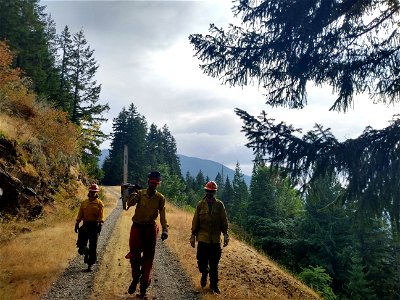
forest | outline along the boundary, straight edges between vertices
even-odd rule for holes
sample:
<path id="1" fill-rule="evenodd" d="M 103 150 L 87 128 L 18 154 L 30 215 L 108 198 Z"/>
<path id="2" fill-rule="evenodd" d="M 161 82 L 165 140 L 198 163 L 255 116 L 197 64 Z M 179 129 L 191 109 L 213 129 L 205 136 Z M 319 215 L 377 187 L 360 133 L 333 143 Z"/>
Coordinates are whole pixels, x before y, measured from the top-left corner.
<path id="1" fill-rule="evenodd" d="M 305 134 L 282 122 L 275 124 L 264 111 L 257 118 L 238 108 L 234 111 L 243 122 L 243 131 L 248 139 L 248 147 L 254 150 L 254 163 L 251 184 L 247 186 L 238 162 L 232 182 L 220 174 L 214 179 L 201 174 L 181 176 L 176 141 L 166 125 L 161 128 L 149 123 L 133 103 L 114 118 L 110 154 L 101 169 L 98 165 L 99 145 L 108 137 L 99 129 L 110 104 L 100 104 L 101 84 L 96 82 L 95 75 L 99 66 L 82 30 L 72 34 L 67 26 L 58 35 L 54 22 L 37 0 L 0 1 L 0 109 L 2 120 L 0 131 L 0 171 L 9 169 L 10 157 L 16 157 L 16 164 L 21 164 L 39 186 L 38 193 L 56 195 L 72 184 L 71 167 L 76 167 L 83 182 L 96 181 L 105 185 L 120 185 L 122 181 L 122 161 L 124 144 L 129 146 L 128 182 L 145 185 L 145 175 L 149 170 L 158 169 L 164 176 L 159 190 L 173 203 L 191 210 L 204 195 L 203 187 L 207 181 L 214 180 L 219 185 L 217 197 L 224 202 L 233 233 L 266 254 L 328 299 L 400 299 L 400 256 L 399 137 L 399 120 L 395 117 L 390 126 L 381 130 L 367 128 L 358 138 L 341 142 L 320 124 Z M 346 111 L 358 93 L 369 92 L 374 100 L 398 103 L 398 36 L 396 23 L 399 11 L 398 1 L 294 1 L 290 5 L 285 1 L 260 1 L 243 0 L 235 3 L 232 11 L 242 18 L 243 28 L 232 26 L 227 30 L 211 25 L 209 35 L 192 34 L 189 38 L 206 74 L 224 80 L 225 84 L 244 85 L 251 79 L 257 79 L 269 91 L 266 103 L 299 109 L 307 104 L 306 81 L 332 85 L 339 95 L 331 109 Z M 6 118 L 29 119 L 33 134 L 24 141 L 5 126 Z M 1 206 L 0 218 L 5 222 L 16 211 Z M 18 155 L 3 152 L 7 143 L 16 143 Z M 22 159 L 24 153 L 31 153 L 30 159 Z M 372 33 L 382 32 L 381 41 Z"/>

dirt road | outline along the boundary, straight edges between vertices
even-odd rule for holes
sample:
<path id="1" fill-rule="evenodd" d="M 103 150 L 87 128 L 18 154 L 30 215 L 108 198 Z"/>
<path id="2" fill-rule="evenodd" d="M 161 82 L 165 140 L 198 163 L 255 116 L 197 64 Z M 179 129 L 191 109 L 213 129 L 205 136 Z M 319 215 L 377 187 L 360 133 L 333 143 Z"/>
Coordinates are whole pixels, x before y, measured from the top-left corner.
<path id="1" fill-rule="evenodd" d="M 71 300 L 94 299 L 136 299 L 135 295 L 131 296 L 126 292 L 131 280 L 129 262 L 123 256 L 127 250 L 129 213 L 123 211 L 118 190 L 112 187 L 104 187 L 107 197 L 113 197 L 117 203 L 116 207 L 106 219 L 101 232 L 98 243 L 98 263 L 93 266 L 93 272 L 84 272 L 86 266 L 83 262 L 82 256 L 77 255 L 70 263 L 62 275 L 58 278 L 49 291 L 42 299 L 47 300 L 67 299 Z M 152 283 L 149 289 L 149 299 L 167 299 L 198 300 L 199 296 L 186 275 L 181 268 L 176 258 L 160 240 L 158 239 L 152 279 Z"/>

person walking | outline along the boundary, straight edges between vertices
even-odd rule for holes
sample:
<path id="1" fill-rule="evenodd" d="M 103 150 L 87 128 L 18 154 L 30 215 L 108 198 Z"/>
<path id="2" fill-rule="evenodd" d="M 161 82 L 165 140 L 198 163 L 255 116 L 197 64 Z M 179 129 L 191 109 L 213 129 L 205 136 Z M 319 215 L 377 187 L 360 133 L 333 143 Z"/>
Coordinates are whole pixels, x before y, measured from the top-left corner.
<path id="1" fill-rule="evenodd" d="M 215 194 L 218 188 L 217 184 L 213 180 L 206 183 L 204 188 L 206 193 L 204 197 L 197 205 L 194 216 L 193 216 L 190 241 L 191 246 L 195 248 L 196 238 L 198 242 L 197 249 L 197 258 L 198 268 L 201 274 L 201 278 L 200 283 L 201 287 L 205 287 L 207 283 L 207 277 L 209 274 L 210 284 L 210 289 L 216 293 L 220 293 L 220 290 L 218 286 L 218 266 L 222 251 L 221 246 L 221 232 L 223 235 L 223 247 L 227 246 L 229 242 L 228 227 L 228 223 L 226 211 L 223 202 L 215 198 Z"/>
<path id="2" fill-rule="evenodd" d="M 136 206 L 134 214 L 132 218 L 132 224 L 130 232 L 129 245 L 130 251 L 126 256 L 130 261 L 132 273 L 132 281 L 128 289 L 128 294 L 133 294 L 136 290 L 137 285 L 140 281 L 140 291 L 139 298 L 146 298 L 146 291 L 151 282 L 151 274 L 155 252 L 156 242 L 159 228 L 156 222 L 159 215 L 162 228 L 161 240 L 163 241 L 168 238 L 168 226 L 165 209 L 165 198 L 161 193 L 156 190 L 161 181 L 161 174 L 157 171 L 153 171 L 148 174 L 148 185 L 147 189 L 134 190 L 127 199 L 127 210 L 132 206 Z"/>
<path id="3" fill-rule="evenodd" d="M 76 219 L 75 230 L 78 235 L 77 245 L 79 254 L 84 256 L 84 261 L 88 266 L 87 271 L 91 271 L 91 266 L 96 263 L 97 257 L 97 245 L 98 237 L 101 231 L 102 225 L 104 221 L 104 204 L 99 198 L 98 194 L 100 190 L 97 184 L 93 183 L 89 188 L 88 199 L 81 202 L 80 208 Z M 79 227 L 80 221 L 83 221 L 83 225 Z"/>

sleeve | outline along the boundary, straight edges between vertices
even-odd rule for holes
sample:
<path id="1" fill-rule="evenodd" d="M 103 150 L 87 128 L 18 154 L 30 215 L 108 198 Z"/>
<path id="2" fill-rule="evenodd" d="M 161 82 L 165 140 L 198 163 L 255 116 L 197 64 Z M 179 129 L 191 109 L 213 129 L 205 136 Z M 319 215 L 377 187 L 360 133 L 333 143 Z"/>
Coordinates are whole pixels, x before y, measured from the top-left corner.
<path id="1" fill-rule="evenodd" d="M 224 204 L 221 202 L 222 207 L 221 212 L 221 230 L 223 234 L 227 234 L 228 230 L 228 221 L 226 212 Z"/>
<path id="2" fill-rule="evenodd" d="M 129 208 L 131 206 L 135 206 L 138 202 L 140 198 L 140 192 L 135 191 L 129 195 L 127 201 L 127 208 Z"/>
<path id="3" fill-rule="evenodd" d="M 199 221 L 199 212 L 198 214 L 199 208 L 199 203 L 196 208 L 195 213 L 193 217 L 192 224 L 192 229 L 191 227 L 192 235 L 193 235 L 197 236 L 199 229 L 200 226 Z"/>
<path id="4" fill-rule="evenodd" d="M 83 219 L 83 207 L 82 203 L 81 203 L 77 218 L 76 217 L 76 222 L 80 223 L 79 222 Z"/>
<path id="5" fill-rule="evenodd" d="M 167 230 L 169 225 L 168 224 L 166 217 L 165 200 L 165 199 L 166 198 L 162 197 L 159 210 L 160 216 L 160 222 L 163 230 Z"/>
<path id="6" fill-rule="evenodd" d="M 104 205 L 102 201 L 100 199 L 99 202 L 99 211 L 98 222 L 104 223 Z"/>

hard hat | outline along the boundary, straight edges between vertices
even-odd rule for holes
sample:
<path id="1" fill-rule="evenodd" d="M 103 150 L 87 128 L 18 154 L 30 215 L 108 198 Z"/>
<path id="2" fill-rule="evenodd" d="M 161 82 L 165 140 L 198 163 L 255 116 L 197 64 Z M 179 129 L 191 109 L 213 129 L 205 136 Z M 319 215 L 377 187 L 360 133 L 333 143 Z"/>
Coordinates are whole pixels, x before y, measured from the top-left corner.
<path id="1" fill-rule="evenodd" d="M 149 173 L 148 176 L 149 182 L 150 180 L 153 181 L 160 182 L 161 180 L 161 173 L 157 171 L 153 171 Z"/>
<path id="2" fill-rule="evenodd" d="M 92 192 L 99 192 L 100 190 L 98 185 L 94 183 L 89 187 L 89 191 Z"/>
<path id="3" fill-rule="evenodd" d="M 205 191 L 206 190 L 216 191 L 218 188 L 218 187 L 215 181 L 209 181 L 209 183 L 208 181 L 204 187 Z"/>

